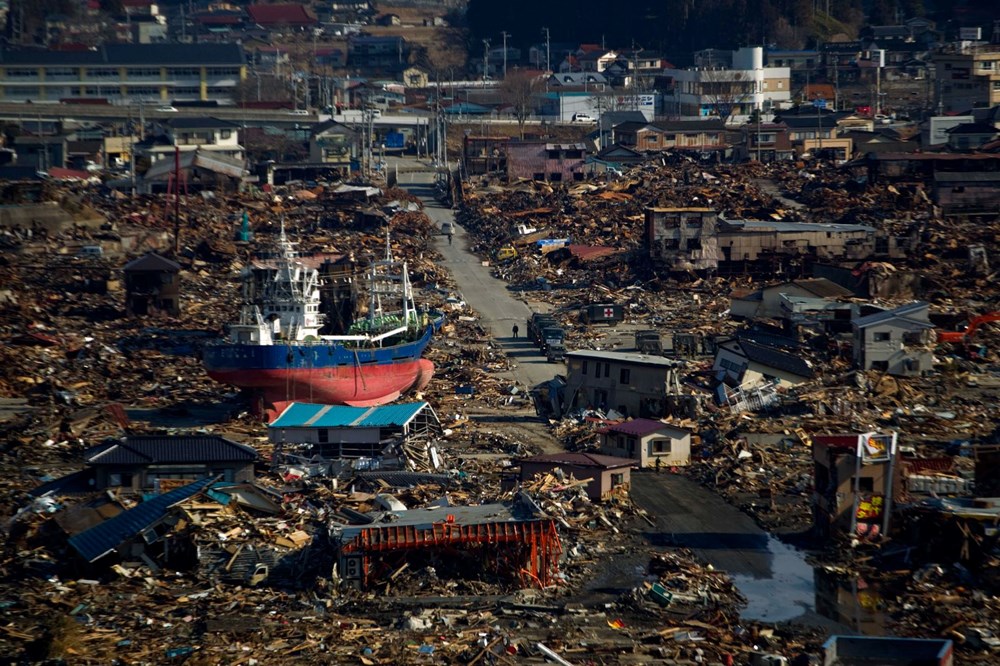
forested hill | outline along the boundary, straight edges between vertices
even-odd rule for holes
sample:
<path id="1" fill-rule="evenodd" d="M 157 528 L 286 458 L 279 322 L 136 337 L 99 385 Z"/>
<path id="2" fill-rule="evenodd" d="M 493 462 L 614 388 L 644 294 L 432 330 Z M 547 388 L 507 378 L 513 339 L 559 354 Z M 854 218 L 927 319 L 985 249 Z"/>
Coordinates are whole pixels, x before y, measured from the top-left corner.
<path id="1" fill-rule="evenodd" d="M 805 48 L 840 33 L 854 39 L 863 24 L 885 25 L 925 14 L 925 10 L 949 11 L 934 6 L 935 0 L 618 0 L 469 0 L 467 18 L 474 53 L 482 38 L 491 38 L 495 46 L 501 30 L 510 33 L 510 44 L 523 48 L 543 40 L 542 27 L 549 27 L 551 43 L 604 43 L 610 48 L 628 48 L 633 44 L 648 51 L 656 51 L 679 64 L 686 64 L 692 51 L 711 47 L 729 49 L 747 45 L 772 44 L 782 48 Z M 961 7 L 967 0 L 953 0 L 948 7 Z"/>

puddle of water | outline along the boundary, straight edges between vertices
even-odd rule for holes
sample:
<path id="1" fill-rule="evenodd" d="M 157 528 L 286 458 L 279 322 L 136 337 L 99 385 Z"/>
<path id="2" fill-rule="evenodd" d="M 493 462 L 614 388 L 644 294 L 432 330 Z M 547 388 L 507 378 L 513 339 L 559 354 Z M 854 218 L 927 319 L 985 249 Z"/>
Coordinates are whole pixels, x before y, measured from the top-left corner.
<path id="1" fill-rule="evenodd" d="M 813 568 L 806 562 L 802 553 L 770 536 L 767 545 L 767 557 L 770 563 L 771 577 L 756 578 L 748 575 L 732 575 L 733 582 L 749 602 L 741 614 L 743 619 L 767 622 L 781 622 L 799 617 L 815 609 L 815 593 Z"/>
<path id="2" fill-rule="evenodd" d="M 840 633 L 879 636 L 887 635 L 880 593 L 876 585 L 862 578 L 852 578 L 818 567 L 814 568 L 806 562 L 804 554 L 770 536 L 766 548 L 771 572 L 769 577 L 756 578 L 748 575 L 733 575 L 732 580 L 749 602 L 741 614 L 742 619 L 773 623 L 794 620 L 816 626 L 824 626 Z"/>
<path id="3" fill-rule="evenodd" d="M 885 617 L 882 611 L 882 599 L 877 585 L 863 578 L 850 578 L 821 568 L 815 570 L 816 612 L 847 628 L 854 633 L 873 636 L 886 636 Z"/>

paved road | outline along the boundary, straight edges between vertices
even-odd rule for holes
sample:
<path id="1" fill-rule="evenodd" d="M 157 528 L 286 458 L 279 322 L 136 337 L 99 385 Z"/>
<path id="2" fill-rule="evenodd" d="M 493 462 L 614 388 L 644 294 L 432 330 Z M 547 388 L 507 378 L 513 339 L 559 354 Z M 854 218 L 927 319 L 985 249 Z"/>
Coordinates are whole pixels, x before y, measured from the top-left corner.
<path id="1" fill-rule="evenodd" d="M 653 546 L 674 546 L 690 548 L 701 559 L 730 574 L 737 586 L 748 599 L 748 606 L 743 613 L 745 618 L 769 621 L 781 621 L 795 619 L 815 624 L 815 617 L 812 613 L 815 601 L 813 572 L 800 553 L 771 537 L 744 513 L 727 503 L 716 493 L 680 475 L 642 472 L 632 476 L 631 494 L 635 502 L 650 513 L 657 526 L 643 531 Z"/>
<path id="2" fill-rule="evenodd" d="M 548 380 L 555 375 L 564 373 L 564 366 L 548 362 L 538 352 L 537 348 L 526 339 L 525 322 L 531 311 L 528 305 L 507 288 L 507 283 L 492 276 L 489 267 L 483 266 L 481 260 L 467 249 L 470 238 L 460 226 L 454 225 L 454 240 L 450 245 L 446 236 L 435 236 L 436 247 L 444 257 L 443 265 L 451 272 L 464 300 L 481 316 L 481 322 L 514 360 L 516 365 L 511 374 L 512 378 L 529 387 Z M 423 200 L 426 214 L 439 226 L 445 222 L 454 222 L 453 212 L 433 199 L 433 173 L 403 173 L 401 162 L 400 185 Z M 512 339 L 512 328 L 516 324 L 519 328 L 519 339 Z"/>
<path id="3" fill-rule="evenodd" d="M 644 537 L 654 546 L 681 546 L 690 548 L 700 557 L 717 568 L 730 573 L 750 602 L 746 617 L 775 621 L 797 617 L 813 605 L 812 571 L 798 554 L 773 539 L 747 516 L 713 492 L 679 475 L 640 473 L 633 476 L 632 493 L 634 500 L 655 518 L 656 527 L 644 530 Z M 523 337 L 529 306 L 509 291 L 506 283 L 493 277 L 480 260 L 467 249 L 468 235 L 457 224 L 452 245 L 444 235 L 436 238 L 437 248 L 444 257 L 443 265 L 451 272 L 466 302 L 481 315 L 483 324 L 518 363 L 512 374 L 520 382 L 533 385 L 551 378 L 563 367 L 547 363 Z M 579 600 L 606 602 L 641 581 L 646 558 L 637 554 L 610 564 L 579 596 Z M 400 185 L 423 199 L 426 213 L 437 224 L 454 221 L 452 212 L 433 199 L 433 174 L 404 172 L 400 163 Z M 517 323 L 523 336 L 518 340 L 511 339 L 511 327 Z M 511 415 L 515 419 L 533 420 L 530 415 Z"/>

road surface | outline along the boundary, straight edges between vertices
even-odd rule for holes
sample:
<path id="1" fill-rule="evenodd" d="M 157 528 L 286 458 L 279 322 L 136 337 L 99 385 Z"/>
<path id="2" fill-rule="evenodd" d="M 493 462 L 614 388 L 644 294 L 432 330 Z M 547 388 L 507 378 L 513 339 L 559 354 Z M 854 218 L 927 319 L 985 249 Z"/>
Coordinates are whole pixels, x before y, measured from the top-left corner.
<path id="1" fill-rule="evenodd" d="M 644 526 L 641 537 L 655 549 L 671 546 L 687 547 L 716 568 L 730 573 L 750 603 L 745 616 L 766 621 L 779 621 L 799 617 L 812 610 L 814 599 L 812 572 L 801 555 L 772 538 L 741 511 L 725 502 L 720 496 L 685 477 L 673 474 L 642 473 L 632 476 L 632 498 L 654 518 L 655 527 Z M 433 199 L 433 173 L 405 172 L 400 162 L 399 184 L 423 200 L 426 212 L 435 224 L 453 222 L 454 238 L 450 245 L 445 235 L 436 237 L 436 247 L 444 257 L 443 264 L 452 274 L 465 302 L 480 314 L 482 324 L 517 362 L 511 374 L 521 383 L 533 386 L 564 370 L 562 365 L 548 363 L 524 337 L 525 319 L 531 311 L 526 303 L 516 298 L 504 282 L 493 277 L 489 268 L 467 249 L 470 240 L 464 229 L 455 224 L 452 211 Z M 611 562 L 575 600 L 597 603 L 606 602 L 641 582 L 648 557 L 643 550 Z M 527 421 L 544 430 L 531 411 L 505 416 L 508 428 Z M 513 340 L 510 328 L 516 323 L 522 331 L 519 339 Z"/>
<path id="2" fill-rule="evenodd" d="M 557 374 L 564 374 L 564 365 L 547 362 L 536 347 L 526 338 L 526 320 L 531 312 L 529 306 L 508 289 L 507 283 L 492 276 L 490 268 L 482 265 L 482 261 L 467 249 L 471 239 L 459 225 L 455 224 L 453 212 L 433 198 L 433 174 L 424 172 L 402 172 L 403 166 L 400 162 L 399 185 L 422 199 L 425 212 L 438 227 L 445 222 L 451 222 L 454 230 L 453 242 L 449 243 L 445 235 L 435 236 L 436 249 L 445 257 L 442 265 L 451 272 L 465 302 L 480 315 L 482 324 L 516 363 L 510 378 L 530 387 L 548 380 Z M 519 337 L 515 340 L 511 332 L 514 325 L 519 327 Z"/>

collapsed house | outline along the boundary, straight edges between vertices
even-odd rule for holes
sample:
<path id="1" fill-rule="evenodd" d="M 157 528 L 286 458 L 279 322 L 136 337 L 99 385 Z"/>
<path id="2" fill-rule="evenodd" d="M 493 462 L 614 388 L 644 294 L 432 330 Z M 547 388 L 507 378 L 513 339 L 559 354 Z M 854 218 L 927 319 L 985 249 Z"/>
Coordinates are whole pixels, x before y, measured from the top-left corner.
<path id="1" fill-rule="evenodd" d="M 348 584 L 364 589 L 388 578 L 401 569 L 439 564 L 440 568 L 456 575 L 468 569 L 473 577 L 484 572 L 522 587 L 547 587 L 555 582 L 561 546 L 554 519 L 548 516 L 526 495 L 520 492 L 512 503 L 454 507 L 449 506 L 365 514 L 351 512 L 352 524 L 330 524 L 330 531 L 338 553 L 336 574 Z"/>
<path id="2" fill-rule="evenodd" d="M 808 263 L 815 260 L 858 261 L 880 256 L 895 258 L 904 256 L 908 242 L 906 238 L 888 237 L 873 227 L 857 224 L 792 222 L 767 220 L 729 220 L 720 218 L 715 210 L 707 208 L 670 208 L 646 207 L 645 212 L 645 228 L 650 258 L 657 267 L 670 272 L 694 272 L 730 274 L 803 275 Z"/>

